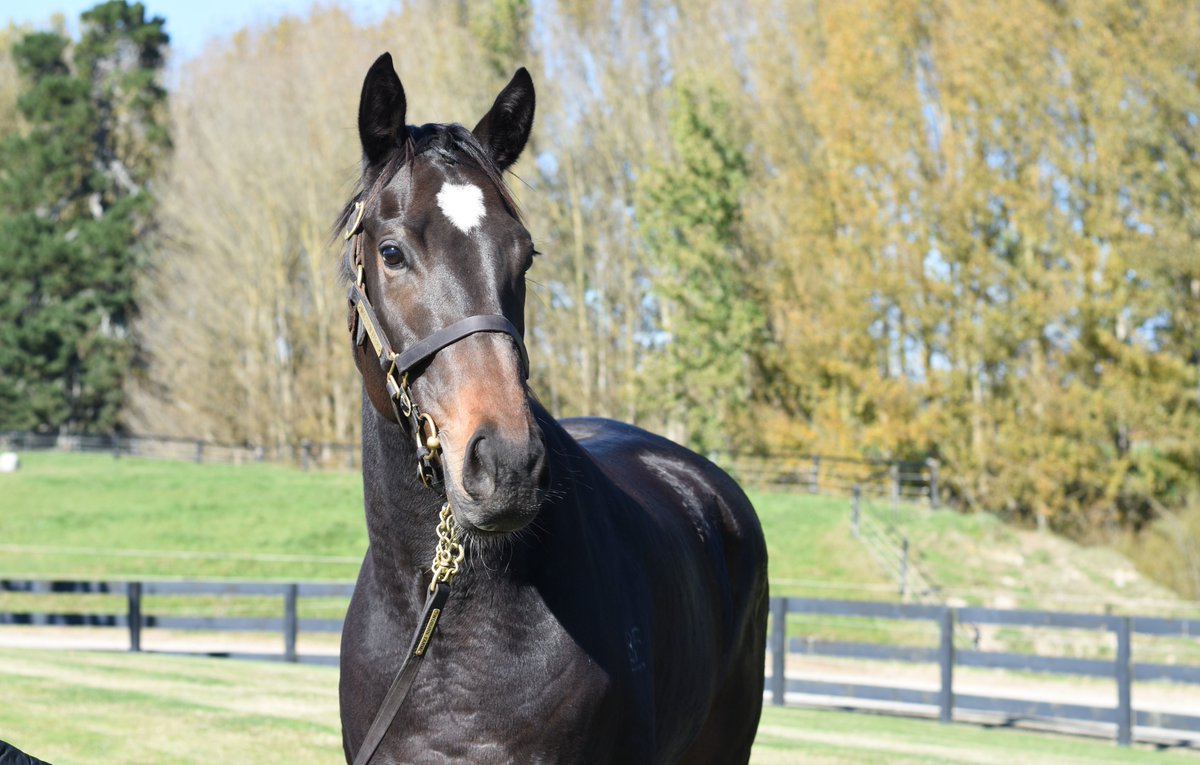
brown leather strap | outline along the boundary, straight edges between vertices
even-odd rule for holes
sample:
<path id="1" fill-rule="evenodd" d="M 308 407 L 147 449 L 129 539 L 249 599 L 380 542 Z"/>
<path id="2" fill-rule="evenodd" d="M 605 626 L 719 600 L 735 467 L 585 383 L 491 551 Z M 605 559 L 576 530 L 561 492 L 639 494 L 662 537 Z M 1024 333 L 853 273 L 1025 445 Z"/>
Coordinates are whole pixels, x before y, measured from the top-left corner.
<path id="1" fill-rule="evenodd" d="M 404 350 L 396 359 L 396 370 L 401 374 L 409 371 L 444 348 L 472 334 L 483 332 L 499 332 L 508 334 L 512 337 L 520 355 L 522 375 L 528 379 L 528 356 L 518 329 L 506 317 L 496 314 L 482 314 L 465 318 L 431 334 Z"/>
<path id="2" fill-rule="evenodd" d="M 389 729 L 413 685 L 423 657 L 442 610 L 449 596 L 449 586 L 438 582 L 427 599 L 415 632 L 405 661 L 389 689 L 353 761 L 353 765 L 368 765 Z"/>

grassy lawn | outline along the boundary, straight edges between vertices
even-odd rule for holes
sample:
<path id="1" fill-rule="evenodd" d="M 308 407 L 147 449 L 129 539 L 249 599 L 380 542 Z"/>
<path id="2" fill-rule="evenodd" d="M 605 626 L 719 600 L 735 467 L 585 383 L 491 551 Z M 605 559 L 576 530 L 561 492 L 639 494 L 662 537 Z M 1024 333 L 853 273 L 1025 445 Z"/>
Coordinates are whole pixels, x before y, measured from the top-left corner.
<path id="1" fill-rule="evenodd" d="M 55 765 L 178 765 L 215 762 L 246 762 L 297 765 L 341 762 L 335 668 L 133 654 L 0 649 L 0 682 L 6 703 L 0 704 L 0 737 Z M 844 765 L 955 763 L 1010 765 L 1014 762 L 1061 764 L 1198 762 L 1194 756 L 1137 749 L 1122 750 L 1109 743 L 1002 729 L 939 725 L 933 722 L 844 712 L 766 708 L 751 762 L 757 765 L 801 764 Z"/>
<path id="2" fill-rule="evenodd" d="M 35 452 L 24 455 L 20 472 L 0 477 L 0 576 L 137 577 L 324 579 L 353 580 L 366 544 L 360 475 L 348 471 L 304 472 L 292 467 L 269 465 L 208 465 L 94 455 Z M 757 492 L 751 493 L 762 520 L 769 545 L 771 578 L 790 594 L 840 594 L 818 586 L 830 582 L 890 587 L 849 532 L 848 505 L 844 499 Z"/>
<path id="3" fill-rule="evenodd" d="M 292 467 L 273 465 L 208 465 L 106 456 L 33 452 L 25 455 L 20 472 L 0 476 L 0 576 L 147 577 L 353 580 L 366 545 L 360 475 L 349 472 L 304 472 Z"/>
<path id="4" fill-rule="evenodd" d="M 35 452 L 24 455 L 21 472 L 0 476 L 0 577 L 251 579 L 352 581 L 366 544 L 360 475 L 349 471 L 303 472 L 294 467 L 264 464 L 209 465 L 85 454 Z M 911 539 L 914 563 L 945 589 L 944 594 L 961 602 L 1012 607 L 1097 610 L 1059 599 L 1065 593 L 1087 595 L 1094 602 L 1112 602 L 1124 612 L 1146 612 L 1145 604 L 1171 597 L 1145 580 L 1114 580 L 1112 573 L 1130 565 L 1104 548 L 1085 548 L 1052 535 L 1014 530 L 988 515 L 968 515 L 876 500 L 863 506 L 880 523 L 892 525 Z M 844 498 L 751 490 L 768 541 L 772 594 L 895 601 L 898 589 L 850 532 L 849 501 Z M 937 643 L 933 624 L 791 615 L 789 633 L 817 638 L 932 646 Z M 146 613 L 278 616 L 278 598 L 150 598 Z M 124 612 L 124 598 L 93 596 L 42 596 L 0 593 L 0 611 Z M 1144 660 L 1196 662 L 1200 649 L 1194 644 L 1156 638 L 1138 652 Z M 1036 650 L 1035 634 L 1028 630 L 992 631 L 996 641 L 1014 650 Z M 301 600 L 302 616 L 341 616 L 344 599 Z M 1107 645 L 1099 635 L 1075 654 L 1100 656 Z"/>

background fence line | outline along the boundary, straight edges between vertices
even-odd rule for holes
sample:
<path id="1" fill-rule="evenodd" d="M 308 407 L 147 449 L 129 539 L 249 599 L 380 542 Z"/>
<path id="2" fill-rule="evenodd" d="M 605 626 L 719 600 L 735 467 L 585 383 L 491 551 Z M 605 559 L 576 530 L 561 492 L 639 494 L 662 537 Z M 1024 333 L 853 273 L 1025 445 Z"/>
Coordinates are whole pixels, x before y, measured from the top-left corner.
<path id="1" fill-rule="evenodd" d="M 1136 726 L 1200 733 L 1200 716 L 1133 709 L 1132 700 L 1133 681 L 1165 680 L 1177 683 L 1200 684 L 1200 666 L 1133 662 L 1132 635 L 1200 638 L 1200 620 L 1048 611 L 996 609 L 803 598 L 771 598 L 771 632 L 768 639 L 772 671 L 766 682 L 773 705 L 783 705 L 788 693 L 937 707 L 940 722 L 953 722 L 956 710 L 1000 715 L 1007 720 L 1031 718 L 1108 723 L 1114 725 L 1117 743 L 1127 746 L 1134 740 Z M 1094 706 L 955 693 L 953 677 L 956 666 L 1114 679 L 1114 707 Z M 974 650 L 958 651 L 953 637 L 957 626 L 979 624 L 1064 629 L 1103 630 L 1114 634 L 1117 648 L 1113 661 Z M 839 683 L 787 677 L 785 668 L 787 654 L 810 655 L 877 661 L 937 663 L 940 677 L 938 691 L 852 683 Z M 852 642 L 788 639 L 788 614 L 799 614 L 935 622 L 939 637 L 937 648 Z"/>
<path id="2" fill-rule="evenodd" d="M 773 597 L 770 603 L 770 671 L 763 684 L 772 704 L 786 704 L 789 694 L 839 699 L 838 707 L 862 700 L 936 708 L 941 722 L 954 722 L 956 712 L 993 715 L 1009 722 L 1029 718 L 1111 724 L 1118 742 L 1127 746 L 1138 735 L 1137 726 L 1200 734 L 1200 716 L 1133 708 L 1132 689 L 1135 681 L 1159 680 L 1200 685 L 1200 665 L 1136 662 L 1133 655 L 1133 635 L 1200 639 L 1200 620 L 1138 616 L 787 597 Z M 280 582 L 87 581 L 0 579 L 0 593 L 124 596 L 124 613 L 76 613 L 20 611 L 0 612 L 0 625 L 126 628 L 131 651 L 142 651 L 145 630 L 271 632 L 281 635 L 281 650 L 278 654 L 219 651 L 176 652 L 229 658 L 336 664 L 337 656 L 299 654 L 296 639 L 301 632 L 338 633 L 342 627 L 342 618 L 300 618 L 299 603 L 302 598 L 350 598 L 352 583 Z M 953 675 L 957 666 L 1113 679 L 1115 688 L 1113 706 L 1096 706 L 956 693 Z M 1113 659 L 1092 659 L 955 648 L 955 629 L 979 624 L 1056 629 L 1105 631 L 1115 636 L 1116 650 Z M 787 675 L 788 655 L 876 661 L 937 664 L 940 684 L 937 690 L 825 681 Z M 789 615 L 933 622 L 939 635 L 935 647 L 815 639 L 788 633 Z M 279 604 L 279 617 L 156 615 L 146 608 L 146 596 L 246 596 L 272 598 Z M 906 713 L 895 707 L 883 711 Z"/>
<path id="3" fill-rule="evenodd" d="M 933 459 L 921 462 L 798 453 L 754 455 L 731 454 L 708 455 L 719 465 L 749 484 L 784 490 L 849 496 L 856 486 L 864 497 L 888 498 L 892 501 L 924 502 L 936 510 L 942 503 L 940 463 Z M 116 457 L 145 457 L 206 463 L 237 464 L 260 462 L 281 462 L 295 464 L 304 469 L 353 469 L 361 464 L 360 444 L 308 441 L 270 445 L 222 442 L 206 439 L 143 434 L 51 434 L 28 432 L 0 432 L 0 451 L 47 451 L 109 453 Z"/>
<path id="4" fill-rule="evenodd" d="M 46 434 L 27 432 L 0 432 L 0 451 L 52 451 L 86 453 L 109 453 L 115 457 L 142 457 L 188 461 L 196 463 L 237 464 L 268 462 L 295 464 L 306 470 L 312 468 L 339 468 L 352 469 L 361 464 L 359 444 L 303 441 L 270 446 L 221 442 L 206 439 L 151 435 L 113 434 Z"/>

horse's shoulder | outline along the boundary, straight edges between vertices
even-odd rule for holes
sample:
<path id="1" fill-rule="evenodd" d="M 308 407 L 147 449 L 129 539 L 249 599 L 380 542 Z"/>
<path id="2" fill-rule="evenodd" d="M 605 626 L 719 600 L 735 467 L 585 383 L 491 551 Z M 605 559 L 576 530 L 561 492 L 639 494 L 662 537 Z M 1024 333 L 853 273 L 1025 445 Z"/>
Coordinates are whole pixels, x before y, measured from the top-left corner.
<path id="1" fill-rule="evenodd" d="M 617 447 L 627 448 L 652 445 L 655 441 L 670 442 L 634 425 L 602 417 L 585 416 L 560 419 L 559 423 L 568 434 L 590 452 Z"/>
<path id="2" fill-rule="evenodd" d="M 741 490 L 728 474 L 703 456 L 666 438 L 627 423 L 599 417 L 579 417 L 560 420 L 562 427 L 610 479 L 635 496 L 643 496 L 656 490 L 668 492 L 701 503 L 701 497 L 723 496 L 726 500 L 749 508 L 749 504 Z"/>

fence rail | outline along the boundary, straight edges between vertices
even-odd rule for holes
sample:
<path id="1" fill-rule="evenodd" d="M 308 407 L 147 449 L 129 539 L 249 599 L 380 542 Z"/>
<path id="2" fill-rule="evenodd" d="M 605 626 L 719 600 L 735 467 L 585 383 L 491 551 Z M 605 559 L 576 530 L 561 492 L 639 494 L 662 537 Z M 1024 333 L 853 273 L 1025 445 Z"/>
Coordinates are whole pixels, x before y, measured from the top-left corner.
<path id="1" fill-rule="evenodd" d="M 1177 683 L 1200 684 L 1200 666 L 1133 662 L 1132 635 L 1191 638 L 1200 637 L 1200 620 L 1092 614 L 798 598 L 773 598 L 770 641 L 772 671 L 766 682 L 773 704 L 784 704 L 788 693 L 935 706 L 942 722 L 953 722 L 955 710 L 999 714 L 1007 718 L 1040 718 L 1108 723 L 1116 726 L 1116 740 L 1126 746 L 1134 739 L 1135 725 L 1200 733 L 1200 717 L 1161 711 L 1134 710 L 1131 697 L 1134 680 L 1164 680 Z M 1115 683 L 1114 706 L 1096 706 L 1050 702 L 1028 699 L 998 698 L 954 693 L 954 668 L 973 667 L 1112 679 Z M 1017 653 L 955 650 L 954 629 L 963 624 L 1108 631 L 1116 638 L 1116 654 L 1113 660 L 1054 657 Z M 939 691 L 850 683 L 836 683 L 788 677 L 785 670 L 787 654 L 823 656 L 878 661 L 937 663 L 940 673 Z M 787 636 L 788 614 L 935 622 L 940 637 L 936 647 L 917 647 L 851 642 L 810 640 Z"/>
<path id="2" fill-rule="evenodd" d="M 816 493 L 850 495 L 857 487 L 863 496 L 887 498 L 893 501 L 927 502 L 934 509 L 941 505 L 940 464 L 935 458 L 920 462 L 807 454 L 729 455 L 716 455 L 716 462 L 747 483 Z"/>
<path id="3" fill-rule="evenodd" d="M 0 625 L 122 628 L 128 630 L 130 651 L 142 651 L 142 631 L 149 629 L 193 631 L 280 633 L 283 646 L 280 654 L 231 654 L 225 651 L 189 652 L 204 655 L 336 665 L 337 657 L 298 654 L 296 649 L 299 633 L 341 633 L 343 620 L 339 618 L 299 618 L 299 599 L 322 597 L 350 597 L 353 591 L 352 583 L 199 582 L 127 582 L 0 579 L 0 593 L 96 595 L 123 596 L 126 601 L 125 613 L 0 612 Z M 144 597 L 151 596 L 240 596 L 278 598 L 281 606 L 278 617 L 156 615 L 145 612 Z"/>
<path id="4" fill-rule="evenodd" d="M 1007 720 L 1030 718 L 1114 724 L 1118 742 L 1128 746 L 1142 726 L 1200 734 L 1200 716 L 1133 708 L 1131 690 L 1136 679 L 1200 685 L 1200 666 L 1133 661 L 1133 635 L 1200 639 L 1200 619 L 1169 618 L 805 598 L 771 598 L 770 671 L 764 684 L 773 704 L 784 704 L 789 694 L 933 706 L 943 722 L 953 722 L 957 711 L 998 715 Z M 130 651 L 143 651 L 143 631 L 157 629 L 280 633 L 283 648 L 279 654 L 197 651 L 201 655 L 333 664 L 337 657 L 297 653 L 297 636 L 303 632 L 341 632 L 341 618 L 299 618 L 299 601 L 304 598 L 350 597 L 354 587 L 349 583 L 122 581 L 77 581 L 0 579 L 0 594 L 120 596 L 125 599 L 124 613 L 0 612 L 0 625 L 104 627 L 128 630 Z M 1112 707 L 956 693 L 953 674 L 959 666 L 1114 680 L 1115 690 Z M 1116 637 L 1116 656 L 1111 660 L 955 649 L 955 627 L 968 624 L 1105 631 Z M 853 660 L 937 664 L 940 680 L 937 690 L 829 681 L 787 675 L 787 656 L 824 656 Z M 933 622 L 939 636 L 935 646 L 909 646 L 817 639 L 788 633 L 789 615 Z M 276 598 L 279 605 L 278 617 L 150 614 L 145 608 L 147 596 L 215 596 Z"/>

